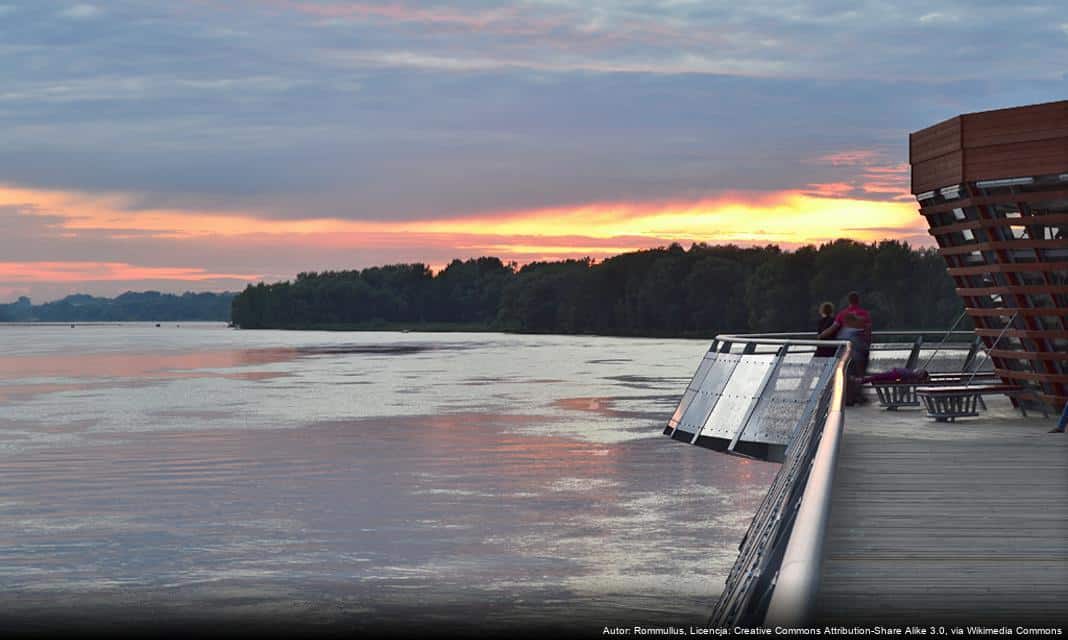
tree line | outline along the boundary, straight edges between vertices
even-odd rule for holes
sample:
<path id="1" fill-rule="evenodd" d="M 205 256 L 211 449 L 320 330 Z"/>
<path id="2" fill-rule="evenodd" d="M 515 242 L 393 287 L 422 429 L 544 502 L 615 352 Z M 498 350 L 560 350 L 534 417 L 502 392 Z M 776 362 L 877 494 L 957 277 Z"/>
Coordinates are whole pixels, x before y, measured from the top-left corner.
<path id="1" fill-rule="evenodd" d="M 27 297 L 23 296 L 13 303 L 0 305 L 0 322 L 99 322 L 144 321 L 228 321 L 231 311 L 231 303 L 236 293 L 197 293 L 189 292 L 179 295 L 163 293 L 156 291 L 126 292 L 114 298 L 99 297 L 83 294 L 70 295 L 60 300 L 36 305 Z"/>
<path id="2" fill-rule="evenodd" d="M 519 267 L 492 257 L 453 261 L 436 275 L 424 264 L 400 264 L 348 271 L 299 273 L 294 281 L 250 285 L 232 300 L 232 322 L 243 328 L 416 328 L 636 336 L 707 336 L 727 332 L 809 331 L 815 326 L 817 305 L 826 300 L 841 306 L 849 290 L 860 291 L 864 306 L 871 310 L 875 329 L 947 329 L 963 309 L 941 257 L 933 249 L 913 249 L 904 242 L 886 241 L 869 244 L 844 239 L 817 246 L 807 245 L 789 252 L 773 245 L 759 247 L 695 244 L 688 249 L 678 245 L 626 253 L 597 262 L 588 259 L 535 262 Z"/>

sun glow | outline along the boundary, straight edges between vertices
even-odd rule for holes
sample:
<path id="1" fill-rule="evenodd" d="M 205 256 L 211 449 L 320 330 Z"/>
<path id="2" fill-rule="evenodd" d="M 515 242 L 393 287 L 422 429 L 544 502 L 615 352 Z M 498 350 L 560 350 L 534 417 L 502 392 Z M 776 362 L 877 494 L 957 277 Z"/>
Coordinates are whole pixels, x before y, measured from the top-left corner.
<path id="1" fill-rule="evenodd" d="M 330 218 L 276 220 L 259 217 L 255 214 L 161 209 L 131 209 L 130 198 L 8 188 L 0 188 L 0 204 L 29 206 L 34 214 L 63 216 L 63 230 L 111 230 L 116 235 L 126 232 L 181 238 L 273 234 L 363 233 L 375 234 L 449 234 L 507 236 L 613 238 L 630 236 L 677 240 L 783 242 L 795 245 L 846 236 L 867 241 L 884 238 L 890 229 L 907 235 L 924 229 L 913 203 L 826 197 L 799 192 L 777 192 L 769 194 L 741 193 L 722 198 L 693 201 L 668 201 L 604 203 L 497 213 L 444 219 L 393 222 L 378 220 L 367 221 Z"/>
<path id="2" fill-rule="evenodd" d="M 820 191 L 738 192 L 708 199 L 597 203 L 426 220 L 352 220 L 339 216 L 310 219 L 273 219 L 250 212 L 135 208 L 134 198 L 120 194 L 107 195 L 0 187 L 0 205 L 18 213 L 4 214 L 36 218 L 43 232 L 54 238 L 103 237 L 133 243 L 146 239 L 165 239 L 177 245 L 207 243 L 217 247 L 259 247 L 268 253 L 280 247 L 307 254 L 311 264 L 318 250 L 348 251 L 375 250 L 378 256 L 396 254 L 396 261 L 440 262 L 446 256 L 493 255 L 523 263 L 541 259 L 584 257 L 602 258 L 632 250 L 681 242 L 797 245 L 824 242 L 843 237 L 868 242 L 891 238 L 924 238 L 926 229 L 913 203 L 836 197 Z M 206 263 L 175 266 L 140 266 L 117 255 L 114 260 L 62 262 L 51 256 L 52 262 L 0 263 L 0 282 L 166 279 L 197 281 L 215 278 L 255 280 L 269 271 L 265 265 L 219 270 Z M 412 255 L 413 247 L 434 249 L 435 256 Z M 334 268 L 348 268 L 368 265 L 349 263 Z"/>

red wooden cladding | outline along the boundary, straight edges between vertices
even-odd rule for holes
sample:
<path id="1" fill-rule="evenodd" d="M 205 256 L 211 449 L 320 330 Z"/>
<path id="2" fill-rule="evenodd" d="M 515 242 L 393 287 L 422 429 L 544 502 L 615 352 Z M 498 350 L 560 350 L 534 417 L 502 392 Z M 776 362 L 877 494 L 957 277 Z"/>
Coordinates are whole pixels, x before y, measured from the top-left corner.
<path id="1" fill-rule="evenodd" d="M 1058 308 L 1054 307 L 1038 308 L 1014 308 L 1010 309 L 1002 308 L 977 308 L 969 307 L 965 309 L 969 316 L 976 317 L 1010 317 L 1015 313 L 1019 316 L 1025 317 L 1040 316 L 1057 316 L 1061 317 L 1068 316 L 1068 307 Z"/>
<path id="2" fill-rule="evenodd" d="M 931 235 L 942 234 L 969 229 L 1022 226 L 1035 225 L 1068 224 L 1068 214 L 1049 214 L 1041 216 L 1023 216 L 1016 218 L 1004 218 L 973 220 L 952 224 L 942 225 L 935 229 L 930 230 Z M 996 203 L 983 203 L 987 205 Z"/>
<path id="3" fill-rule="evenodd" d="M 951 267 L 947 270 L 951 276 L 978 275 L 988 273 L 1001 273 L 1044 272 L 1062 270 L 1068 271 L 1068 262 L 1035 262 L 1031 263 L 986 264 L 977 266 Z"/>
<path id="4" fill-rule="evenodd" d="M 910 161 L 912 165 L 912 190 L 914 194 L 969 181 L 1051 174 L 1063 170 L 1068 161 L 1068 100 L 1057 102 L 961 115 L 910 135 Z"/>
<path id="5" fill-rule="evenodd" d="M 1025 338 L 1056 338 L 1068 340 L 1068 331 L 1057 329 L 1051 330 L 1011 329 L 995 328 L 985 329 L 979 328 L 974 331 L 978 336 L 995 337 L 1001 336 L 1010 338 L 1014 337 Z"/>
<path id="6" fill-rule="evenodd" d="M 1058 352 L 1039 352 L 1033 353 L 999 349 L 994 349 L 989 351 L 990 357 L 1003 358 L 1009 358 L 1033 360 L 1068 360 L 1068 351 Z"/>
<path id="7" fill-rule="evenodd" d="M 961 149 L 961 117 L 957 116 L 941 123 L 932 126 L 910 135 L 910 162 L 914 165 Z"/>
<path id="8" fill-rule="evenodd" d="M 955 289 L 960 296 L 983 296 L 993 294 L 1007 295 L 1010 294 L 1030 294 L 1059 293 L 1064 294 L 1068 293 L 1068 285 L 1015 285 L 1011 286 L 975 287 L 963 287 Z"/>
<path id="9" fill-rule="evenodd" d="M 958 208 L 973 206 L 996 204 L 1004 201 L 1004 196 L 974 196 L 950 201 L 940 204 L 924 207 L 925 214 L 942 213 Z M 1055 189 L 1047 191 L 1014 194 L 1013 202 L 1032 203 L 1038 203 L 1052 201 L 1063 201 L 1068 199 L 1068 188 L 1064 189 Z"/>
<path id="10" fill-rule="evenodd" d="M 961 115 L 909 135 L 913 193 L 935 192 L 947 187 L 957 188 L 960 197 L 925 197 L 921 208 L 966 308 L 986 346 L 997 374 L 1006 382 L 1025 384 L 1058 411 L 1068 399 L 1068 270 L 1068 119 L 1068 100 L 1051 103 Z M 982 181 L 1031 178 L 1029 182 L 985 186 Z M 987 274 L 996 277 L 996 282 L 976 280 Z M 984 241 L 976 242 L 969 233 Z"/>
<path id="11" fill-rule="evenodd" d="M 945 186 L 960 183 L 963 179 L 963 151 L 957 150 L 945 155 L 940 156 L 912 165 L 912 190 L 914 194 L 935 189 Z"/>
<path id="12" fill-rule="evenodd" d="M 972 149 L 965 149 L 962 169 L 964 181 L 974 181 L 1023 176 L 1044 175 L 1058 172 L 1068 165 L 1068 135 L 1054 139 L 1025 142 Z"/>
<path id="13" fill-rule="evenodd" d="M 1045 382 L 1068 383 L 1068 374 L 1055 375 L 1033 373 L 1008 369 L 997 369 L 996 367 L 995 371 L 1001 378 L 1010 378 L 1019 380 Z"/>
<path id="14" fill-rule="evenodd" d="M 994 145 L 1014 145 L 1024 142 L 1068 137 L 1068 100 L 1028 106 L 967 114 L 960 117 L 962 121 L 962 145 L 966 148 L 980 147 Z"/>
<path id="15" fill-rule="evenodd" d="M 1046 239 L 1037 240 L 1031 239 L 1019 239 L 1017 240 L 1009 240 L 985 242 L 980 242 L 964 245 L 943 247 L 938 250 L 941 255 L 956 255 L 969 253 L 975 251 L 1019 249 L 1061 249 L 1068 248 L 1068 243 L 1062 240 Z M 940 229 L 932 229 L 932 235 L 938 236 L 943 235 Z"/>

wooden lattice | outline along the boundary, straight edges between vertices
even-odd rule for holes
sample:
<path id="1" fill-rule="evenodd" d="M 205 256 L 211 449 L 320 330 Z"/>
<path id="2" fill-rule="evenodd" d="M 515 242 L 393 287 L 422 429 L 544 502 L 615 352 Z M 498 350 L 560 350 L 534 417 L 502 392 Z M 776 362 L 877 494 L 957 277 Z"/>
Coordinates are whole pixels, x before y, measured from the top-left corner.
<path id="1" fill-rule="evenodd" d="M 1051 103 L 961 115 L 910 135 L 910 161 L 912 168 L 912 188 L 966 308 L 993 361 L 995 372 L 1006 382 L 1032 388 L 1041 400 L 1059 411 L 1068 400 L 1068 100 Z"/>

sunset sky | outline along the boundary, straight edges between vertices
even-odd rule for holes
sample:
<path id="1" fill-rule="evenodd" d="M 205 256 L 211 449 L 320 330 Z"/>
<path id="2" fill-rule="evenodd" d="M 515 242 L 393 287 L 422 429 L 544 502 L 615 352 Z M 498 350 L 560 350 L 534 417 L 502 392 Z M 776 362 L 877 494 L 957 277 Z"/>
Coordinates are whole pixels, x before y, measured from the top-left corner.
<path id="1" fill-rule="evenodd" d="M 789 245 L 847 237 L 866 241 L 895 238 L 926 245 L 929 239 L 908 190 L 907 133 L 956 114 L 1068 97 L 1068 16 L 1061 2 L 895 2 L 774 0 L 765 2 L 546 0 L 510 3 L 221 0 L 68 2 L 0 1 L 0 303 L 28 294 L 38 303 L 77 291 L 111 296 L 126 290 L 239 290 L 249 281 L 286 279 L 299 272 L 418 261 L 440 268 L 451 259 L 490 255 L 521 262 L 547 258 L 606 256 L 675 241 Z"/>

